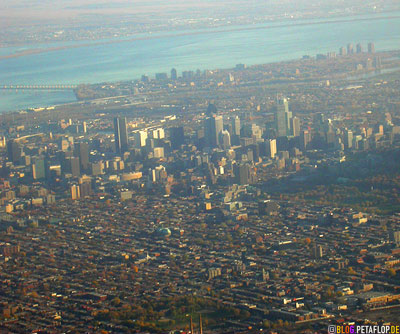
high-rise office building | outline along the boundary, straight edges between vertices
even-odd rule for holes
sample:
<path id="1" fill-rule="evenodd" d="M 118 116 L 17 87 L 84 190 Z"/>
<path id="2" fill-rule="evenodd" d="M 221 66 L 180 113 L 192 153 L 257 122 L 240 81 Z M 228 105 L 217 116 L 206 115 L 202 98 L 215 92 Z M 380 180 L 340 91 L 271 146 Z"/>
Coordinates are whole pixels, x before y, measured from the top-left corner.
<path id="1" fill-rule="evenodd" d="M 311 140 L 311 135 L 309 131 L 307 130 L 303 130 L 305 131 L 301 131 L 300 142 L 300 147 L 303 151 L 307 149 Z"/>
<path id="2" fill-rule="evenodd" d="M 232 118 L 232 135 L 239 136 L 240 136 L 240 131 L 241 125 L 240 118 L 238 116 L 234 116 L 236 117 Z"/>
<path id="3" fill-rule="evenodd" d="M 251 124 L 247 124 L 243 127 L 241 132 L 242 132 L 243 137 L 252 138 L 256 140 L 260 140 L 262 136 L 262 129 L 257 125 L 253 123 Z"/>
<path id="4" fill-rule="evenodd" d="M 375 48 L 374 43 L 370 42 L 369 44 L 368 42 L 368 53 L 375 53 Z"/>
<path id="5" fill-rule="evenodd" d="M 93 175 L 95 176 L 103 174 L 104 170 L 104 165 L 102 161 L 98 161 L 100 162 L 92 163 L 91 166 L 91 175 Z"/>
<path id="6" fill-rule="evenodd" d="M 177 80 L 177 70 L 174 68 L 172 68 L 171 71 L 171 80 Z"/>
<path id="7" fill-rule="evenodd" d="M 11 162 L 15 163 L 19 161 L 21 159 L 22 153 L 22 148 L 15 140 L 11 140 L 7 142 L 7 150 L 8 158 Z"/>
<path id="8" fill-rule="evenodd" d="M 223 148 L 225 150 L 230 148 L 231 146 L 231 141 L 229 132 L 226 130 L 224 130 L 219 133 L 219 141 L 221 148 Z"/>
<path id="9" fill-rule="evenodd" d="M 79 185 L 79 189 L 80 197 L 82 198 L 90 196 L 92 194 L 91 179 L 87 177 L 83 177 L 78 180 Z"/>
<path id="10" fill-rule="evenodd" d="M 212 115 L 214 116 L 208 117 L 205 121 L 205 131 L 206 145 L 209 147 L 215 147 L 219 146 L 219 133 L 222 132 L 223 128 L 223 120 L 222 116 Z"/>
<path id="11" fill-rule="evenodd" d="M 347 54 L 349 54 L 349 55 L 354 53 L 353 44 L 349 43 L 347 46 Z"/>
<path id="12" fill-rule="evenodd" d="M 351 130 L 347 130 L 347 128 L 344 132 L 344 145 L 345 149 L 351 149 L 353 144 L 353 132 Z"/>
<path id="13" fill-rule="evenodd" d="M 32 175 L 34 180 L 44 179 L 46 176 L 46 163 L 44 158 L 43 157 L 39 157 L 34 159 L 34 163 L 32 165 Z"/>
<path id="14" fill-rule="evenodd" d="M 184 128 L 182 127 L 174 127 L 169 129 L 171 145 L 173 149 L 179 149 L 184 143 Z"/>
<path id="15" fill-rule="evenodd" d="M 118 117 L 114 118 L 114 125 L 115 143 L 116 151 L 118 154 L 122 154 L 128 150 L 128 140 L 127 125 L 126 118 L 121 118 Z"/>
<path id="16" fill-rule="evenodd" d="M 80 167 L 82 171 L 87 171 L 89 167 L 89 147 L 88 143 L 84 142 L 79 142 L 81 143 L 75 143 L 75 150 L 74 152 L 76 157 L 78 157 L 80 162 Z"/>
<path id="17" fill-rule="evenodd" d="M 244 185 L 253 183 L 254 175 L 253 177 L 251 166 L 247 163 L 240 163 L 242 164 L 237 164 L 234 166 L 234 170 L 235 180 L 236 184 Z"/>
<path id="18" fill-rule="evenodd" d="M 150 131 L 151 137 L 151 138 L 156 139 L 161 139 L 165 138 L 165 133 L 163 128 L 156 128 L 158 129 L 154 129 Z"/>
<path id="19" fill-rule="evenodd" d="M 216 104 L 210 103 L 209 104 L 207 108 L 206 114 L 210 116 L 217 113 L 217 109 L 215 105 Z"/>
<path id="20" fill-rule="evenodd" d="M 282 137 L 290 135 L 292 114 L 289 110 L 288 100 L 285 98 L 281 98 L 277 99 L 277 104 L 275 118 L 277 135 L 278 137 Z"/>
<path id="21" fill-rule="evenodd" d="M 270 158 L 274 159 L 277 152 L 277 146 L 276 139 L 268 139 L 270 140 L 266 140 L 267 144 L 267 154 L 268 154 Z"/>
<path id="22" fill-rule="evenodd" d="M 356 45 L 356 53 L 362 53 L 363 51 L 362 45 L 359 43 Z"/>
<path id="23" fill-rule="evenodd" d="M 65 174 L 72 174 L 73 177 L 79 177 L 80 175 L 80 165 L 79 158 L 77 157 L 67 157 L 63 159 L 61 165 L 62 173 Z"/>
<path id="24" fill-rule="evenodd" d="M 376 69 L 380 69 L 382 67 L 382 63 L 381 58 L 380 56 L 376 56 L 375 58 L 374 56 L 373 65 L 375 68 Z"/>
<path id="25" fill-rule="evenodd" d="M 73 185 L 70 187 L 71 195 L 71 199 L 74 200 L 80 199 L 80 187 L 77 185 Z"/>
<path id="26" fill-rule="evenodd" d="M 231 124 L 229 128 L 231 132 L 230 134 L 231 136 L 231 144 L 234 145 L 239 145 L 240 141 L 241 123 L 240 119 L 238 116 L 234 116 L 236 117 L 231 118 Z"/>
<path id="27" fill-rule="evenodd" d="M 297 137 L 300 135 L 300 119 L 297 117 L 293 117 L 291 121 L 291 132 L 292 136 Z"/>
<path id="28" fill-rule="evenodd" d="M 341 56 L 345 56 L 347 54 L 346 49 L 345 47 L 341 47 L 339 50 L 339 55 Z"/>
<path id="29" fill-rule="evenodd" d="M 146 146 L 146 141 L 148 137 L 148 135 L 146 131 L 138 131 L 134 133 L 135 146 L 138 148 L 140 148 Z"/>

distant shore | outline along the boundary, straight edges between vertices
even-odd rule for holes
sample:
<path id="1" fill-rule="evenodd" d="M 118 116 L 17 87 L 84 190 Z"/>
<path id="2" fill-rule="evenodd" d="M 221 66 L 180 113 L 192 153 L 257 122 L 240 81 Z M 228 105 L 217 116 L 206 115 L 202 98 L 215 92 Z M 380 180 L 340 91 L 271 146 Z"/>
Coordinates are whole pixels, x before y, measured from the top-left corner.
<path id="1" fill-rule="evenodd" d="M 118 39 L 106 41 L 97 41 L 79 44 L 75 44 L 51 47 L 47 48 L 37 48 L 0 56 L 0 60 L 22 57 L 32 55 L 58 51 L 68 49 L 90 47 L 111 44 L 115 44 L 145 40 L 168 38 L 172 36 L 180 37 L 181 36 L 185 36 L 205 34 L 212 34 L 226 32 L 242 31 L 272 29 L 286 27 L 305 26 L 325 24 L 366 21 L 377 20 L 388 20 L 400 18 L 399 14 L 394 16 L 381 17 L 348 19 L 350 18 L 330 20 L 327 19 L 311 22 L 302 22 L 290 24 L 285 23 L 277 25 L 267 25 L 251 27 L 247 26 L 238 26 L 226 28 L 219 28 L 215 29 L 213 28 L 190 32 L 183 32 L 169 35 L 157 34 L 140 37 L 135 37 L 123 39 Z"/>

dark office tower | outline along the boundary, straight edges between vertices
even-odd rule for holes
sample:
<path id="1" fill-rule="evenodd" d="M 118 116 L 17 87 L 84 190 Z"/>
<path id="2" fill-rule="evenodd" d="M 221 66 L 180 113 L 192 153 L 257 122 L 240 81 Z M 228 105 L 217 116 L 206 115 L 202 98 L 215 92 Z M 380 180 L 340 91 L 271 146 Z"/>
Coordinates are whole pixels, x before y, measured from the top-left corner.
<path id="1" fill-rule="evenodd" d="M 362 53 L 363 51 L 362 46 L 359 42 L 356 46 L 356 53 Z"/>
<path id="2" fill-rule="evenodd" d="M 292 114 L 289 110 L 288 102 L 286 98 L 280 98 L 278 99 L 277 100 L 277 104 L 275 118 L 277 135 L 278 137 L 282 137 L 290 135 L 290 130 Z"/>
<path id="3" fill-rule="evenodd" d="M 79 158 L 75 157 L 68 157 L 64 158 L 61 165 L 62 173 L 65 174 L 72 174 L 73 177 L 79 177 L 80 175 L 80 167 Z"/>
<path id="4" fill-rule="evenodd" d="M 292 123 L 291 128 L 292 134 L 291 132 L 292 136 L 297 137 L 300 135 L 300 119 L 297 117 L 293 117 L 291 121 Z"/>
<path id="5" fill-rule="evenodd" d="M 347 46 L 347 54 L 349 54 L 349 55 L 354 53 L 353 44 L 349 43 Z"/>
<path id="6" fill-rule="evenodd" d="M 208 107 L 207 108 L 206 114 L 210 116 L 217 113 L 217 109 L 215 105 L 213 103 L 209 103 Z"/>
<path id="7" fill-rule="evenodd" d="M 340 57 L 341 56 L 345 56 L 347 54 L 346 49 L 345 47 L 341 47 L 339 50 Z"/>
<path id="8" fill-rule="evenodd" d="M 347 128 L 344 132 L 344 145 L 345 149 L 350 149 L 352 148 L 353 140 L 353 132 L 351 130 L 347 130 Z"/>
<path id="9" fill-rule="evenodd" d="M 143 83 L 149 83 L 150 81 L 149 77 L 146 75 L 142 75 L 141 80 Z"/>
<path id="10" fill-rule="evenodd" d="M 18 162 L 21 158 L 22 154 L 22 149 L 20 145 L 14 140 L 10 140 L 7 144 L 7 152 L 9 161 L 13 162 L 14 163 Z"/>
<path id="11" fill-rule="evenodd" d="M 209 147 L 215 147 L 219 146 L 219 133 L 222 132 L 223 128 L 223 120 L 222 116 L 212 115 L 214 116 L 208 117 L 205 121 L 205 126 L 204 128 L 205 132 L 206 146 Z"/>
<path id="12" fill-rule="evenodd" d="M 172 68 L 171 73 L 171 80 L 173 80 L 173 81 L 177 80 L 177 70 L 174 68 Z"/>
<path id="13" fill-rule="evenodd" d="M 89 167 L 89 147 L 88 143 L 84 142 L 80 142 L 82 143 L 76 143 L 75 146 L 75 156 L 79 158 L 80 162 L 80 167 L 82 171 L 87 171 Z"/>
<path id="14" fill-rule="evenodd" d="M 317 113 L 314 118 L 314 122 L 313 122 L 316 127 L 318 128 L 322 126 L 323 124 L 324 126 L 325 120 L 325 115 L 322 113 Z"/>
<path id="15" fill-rule="evenodd" d="M 241 185 L 249 184 L 252 183 L 251 176 L 251 169 L 249 164 L 241 164 L 239 165 L 235 165 L 234 167 L 235 183 Z"/>
<path id="16" fill-rule="evenodd" d="M 32 164 L 32 173 L 33 179 L 37 180 L 44 179 L 46 176 L 46 165 L 45 161 L 43 157 L 39 157 L 41 158 L 37 158 L 34 160 L 34 164 Z"/>
<path id="17" fill-rule="evenodd" d="M 368 42 L 368 53 L 375 53 L 375 48 L 374 43 L 370 42 L 369 44 Z"/>
<path id="18" fill-rule="evenodd" d="M 116 151 L 118 154 L 122 154 L 128 150 L 128 140 L 127 125 L 126 118 L 121 118 L 118 117 L 114 118 L 114 129 L 115 139 Z"/>
<path id="19" fill-rule="evenodd" d="M 184 143 L 184 128 L 182 127 L 173 127 L 175 128 L 170 128 L 170 137 L 171 145 L 173 149 L 179 149 Z"/>
<path id="20" fill-rule="evenodd" d="M 71 172 L 72 176 L 77 177 L 81 176 L 80 175 L 80 163 L 79 158 L 75 157 L 72 157 L 70 160 L 71 168 Z"/>

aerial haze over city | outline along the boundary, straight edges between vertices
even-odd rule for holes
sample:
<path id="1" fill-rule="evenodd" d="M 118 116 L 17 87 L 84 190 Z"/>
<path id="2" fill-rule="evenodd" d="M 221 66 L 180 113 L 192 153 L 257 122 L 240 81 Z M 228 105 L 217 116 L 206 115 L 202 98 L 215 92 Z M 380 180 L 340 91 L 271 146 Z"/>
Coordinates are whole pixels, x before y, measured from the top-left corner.
<path id="1" fill-rule="evenodd" d="M 218 333 L 318 334 L 323 333 L 400 333 L 400 2 L 392 0 L 340 1 L 183 0 L 53 1 L 0 1 L 0 333 Z"/>

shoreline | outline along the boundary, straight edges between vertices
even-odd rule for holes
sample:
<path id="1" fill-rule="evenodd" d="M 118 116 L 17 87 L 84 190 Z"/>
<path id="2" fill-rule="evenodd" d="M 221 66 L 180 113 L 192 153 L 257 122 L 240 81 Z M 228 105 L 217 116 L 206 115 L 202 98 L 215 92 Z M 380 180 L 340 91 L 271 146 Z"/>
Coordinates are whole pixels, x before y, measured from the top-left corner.
<path id="1" fill-rule="evenodd" d="M 96 41 L 79 44 L 75 44 L 45 48 L 37 48 L 23 51 L 6 55 L 0 56 L 0 61 L 3 60 L 23 57 L 33 55 L 59 51 L 69 49 L 92 47 L 112 44 L 127 43 L 136 41 L 168 38 L 175 37 L 192 36 L 206 34 L 228 33 L 237 31 L 268 30 L 277 28 L 294 27 L 328 24 L 369 21 L 384 20 L 391 20 L 400 18 L 400 15 L 391 15 L 393 16 L 382 17 L 382 16 L 371 18 L 358 18 L 352 19 L 348 18 L 329 20 L 321 20 L 313 22 L 302 22 L 291 24 L 265 25 L 252 27 L 248 26 L 243 27 L 237 26 L 229 28 L 219 28 L 200 31 L 190 31 L 164 35 L 161 34 L 157 35 L 153 35 L 123 39 L 104 41 Z"/>
<path id="2" fill-rule="evenodd" d="M 68 105 L 82 104 L 89 101 L 79 99 L 76 94 L 75 89 L 71 89 L 75 97 L 75 101 L 71 101 L 63 103 L 59 103 L 46 105 L 42 105 L 33 107 L 28 107 L 23 109 L 0 112 L 0 118 L 6 116 L 6 117 L 13 114 L 28 113 L 28 114 L 35 111 L 34 109 L 40 108 L 47 109 L 46 111 L 50 111 L 52 109 Z M 295 58 L 288 60 L 284 60 L 273 62 L 253 64 L 248 67 L 264 66 L 281 64 L 290 63 L 294 63 L 302 61 L 302 58 Z M 123 83 L 129 81 L 139 80 L 139 78 L 133 78 L 129 80 L 118 80 L 107 82 L 103 82 L 89 83 L 84 85 L 91 85 L 108 84 Z M 377 54 L 394 53 L 399 53 L 400 49 L 396 48 L 396 49 L 387 50 L 383 50 L 375 53 Z M 223 68 L 218 68 L 218 70 L 224 71 L 228 71 L 234 69 L 233 67 L 225 67 Z M 109 98 L 114 98 L 112 97 L 106 97 Z"/>

